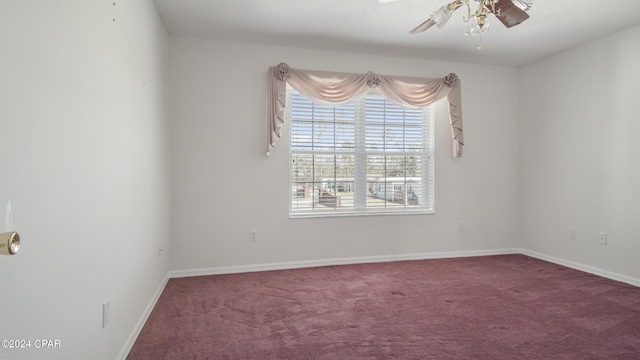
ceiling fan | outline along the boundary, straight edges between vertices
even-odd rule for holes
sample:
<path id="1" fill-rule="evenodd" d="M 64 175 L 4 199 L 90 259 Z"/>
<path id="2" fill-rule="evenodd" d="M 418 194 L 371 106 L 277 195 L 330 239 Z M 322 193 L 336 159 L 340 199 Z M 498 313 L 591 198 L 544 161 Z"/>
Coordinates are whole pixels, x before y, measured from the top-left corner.
<path id="1" fill-rule="evenodd" d="M 409 32 L 414 34 L 426 31 L 434 25 L 439 27 L 443 27 L 457 9 L 466 6 L 468 13 L 462 18 L 468 25 L 466 35 L 479 36 L 489 30 L 489 14 L 493 14 L 508 28 L 512 27 L 521 23 L 530 17 L 527 12 L 531 7 L 534 0 L 454 0 L 438 9 L 425 21 Z M 477 2 L 477 9 L 473 12 L 470 2 Z M 398 0 L 378 0 L 382 3 L 396 1 Z"/>

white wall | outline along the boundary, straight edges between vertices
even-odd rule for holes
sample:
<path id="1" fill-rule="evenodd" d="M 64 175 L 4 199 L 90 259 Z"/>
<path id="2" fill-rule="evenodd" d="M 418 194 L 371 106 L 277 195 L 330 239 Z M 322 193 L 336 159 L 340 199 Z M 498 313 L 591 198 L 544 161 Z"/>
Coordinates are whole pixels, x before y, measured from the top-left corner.
<path id="1" fill-rule="evenodd" d="M 164 109 L 167 37 L 151 1 L 104 1 L 68 0 L 0 1 L 0 43 L 2 47 L 0 76 L 0 232 L 5 230 L 5 206 L 12 200 L 15 228 L 22 236 L 22 247 L 17 256 L 0 256 L 0 339 L 23 339 L 32 341 L 30 349 L 14 350 L 0 348 L 0 359 L 114 359 L 119 355 L 168 270 L 168 257 L 158 258 L 158 246 L 169 246 L 170 179 L 168 126 Z M 102 329 L 101 306 L 104 299 L 111 299 L 111 323 Z M 35 349 L 35 339 L 60 340 L 61 349 Z"/>
<path id="2" fill-rule="evenodd" d="M 518 70 L 514 68 L 404 59 L 391 56 L 370 56 L 344 53 L 177 38 L 171 38 L 170 51 L 173 184 L 172 268 L 178 270 L 198 269 L 289 262 L 447 252 L 491 251 L 514 248 L 519 234 L 518 145 Z M 288 138 L 282 139 L 271 157 L 266 157 L 266 76 L 268 67 L 283 61 L 296 68 L 352 72 L 374 71 L 382 74 L 439 77 L 455 71 L 462 79 L 466 156 L 459 160 L 450 157 L 450 131 L 444 102 L 437 106 L 436 145 L 436 215 L 345 217 L 347 218 L 288 219 Z M 250 229 L 257 229 L 258 243 L 249 243 Z M 458 220 L 465 220 L 466 232 L 457 232 Z"/>
<path id="3" fill-rule="evenodd" d="M 546 255 L 570 261 L 634 279 L 640 284 L 640 226 L 638 204 L 640 197 L 640 143 L 637 138 L 640 132 L 638 88 L 640 69 L 637 65 L 640 61 L 640 26 L 626 30 L 528 65 L 521 69 L 521 126 L 520 133 L 521 155 L 520 163 L 522 194 L 522 248 Z M 604 246 L 597 244 L 599 231 L 608 233 L 608 244 Z M 576 227 L 577 240 L 568 240 L 569 227 Z"/>

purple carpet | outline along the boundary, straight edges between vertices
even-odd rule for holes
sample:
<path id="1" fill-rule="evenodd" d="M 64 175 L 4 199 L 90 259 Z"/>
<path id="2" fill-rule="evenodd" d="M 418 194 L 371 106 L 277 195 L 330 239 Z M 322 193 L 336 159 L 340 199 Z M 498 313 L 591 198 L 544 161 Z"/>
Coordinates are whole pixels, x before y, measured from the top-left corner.
<path id="1" fill-rule="evenodd" d="M 281 359 L 568 359 L 640 359 L 640 288 L 585 273 L 521 255 L 498 256 L 352 265 L 175 279 L 170 280 L 129 355 L 128 360 Z"/>

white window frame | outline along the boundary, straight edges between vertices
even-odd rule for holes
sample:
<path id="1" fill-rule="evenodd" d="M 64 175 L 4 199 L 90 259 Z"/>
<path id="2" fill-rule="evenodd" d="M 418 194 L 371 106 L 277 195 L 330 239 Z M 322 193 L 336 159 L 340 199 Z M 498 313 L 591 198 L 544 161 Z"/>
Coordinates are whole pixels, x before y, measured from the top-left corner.
<path id="1" fill-rule="evenodd" d="M 359 99 L 355 99 L 351 102 L 362 101 L 361 106 L 356 105 L 356 130 L 354 138 L 355 146 L 354 157 L 356 164 L 365 164 L 365 166 L 355 166 L 355 172 L 353 181 L 354 193 L 353 200 L 354 208 L 324 208 L 314 205 L 312 210 L 295 210 L 293 205 L 299 196 L 297 187 L 293 183 L 293 162 L 295 153 L 294 148 L 292 118 L 292 94 L 298 92 L 287 84 L 286 110 L 285 115 L 289 130 L 289 164 L 288 168 L 289 176 L 288 186 L 289 190 L 289 218 L 296 218 L 350 216 L 389 215 L 414 214 L 435 214 L 434 172 L 435 168 L 434 143 L 435 103 L 426 106 L 421 108 L 423 123 L 423 152 L 407 152 L 406 154 L 417 155 L 421 156 L 421 170 L 422 174 L 420 192 L 423 198 L 422 203 L 416 206 L 407 205 L 406 201 L 400 206 L 391 206 L 382 208 L 376 207 L 366 207 L 367 197 L 367 184 L 368 178 L 367 173 L 366 158 L 368 154 L 380 155 L 380 152 L 367 152 L 365 148 L 365 131 L 364 100 L 367 96 L 384 97 L 376 89 L 372 90 Z M 315 186 L 311 189 L 312 201 L 317 204 L 319 194 L 315 194 Z M 415 183 L 407 184 L 405 176 L 405 188 L 415 188 Z M 394 152 L 386 155 L 401 155 Z M 394 188 L 399 185 L 392 183 Z M 394 201 L 385 200 L 390 204 Z"/>

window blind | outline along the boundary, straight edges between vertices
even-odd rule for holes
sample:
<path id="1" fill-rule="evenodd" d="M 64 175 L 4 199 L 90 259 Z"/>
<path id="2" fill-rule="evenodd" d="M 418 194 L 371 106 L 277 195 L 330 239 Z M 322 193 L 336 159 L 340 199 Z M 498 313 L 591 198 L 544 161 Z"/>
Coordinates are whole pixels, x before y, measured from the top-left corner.
<path id="1" fill-rule="evenodd" d="M 433 110 L 431 106 L 415 110 L 404 109 L 394 104 L 377 92 L 373 91 L 345 105 L 333 106 L 312 101 L 290 88 L 288 92 L 288 114 L 290 129 L 290 213 L 292 217 L 305 216 L 415 213 L 433 213 L 433 151 L 432 146 Z"/>

